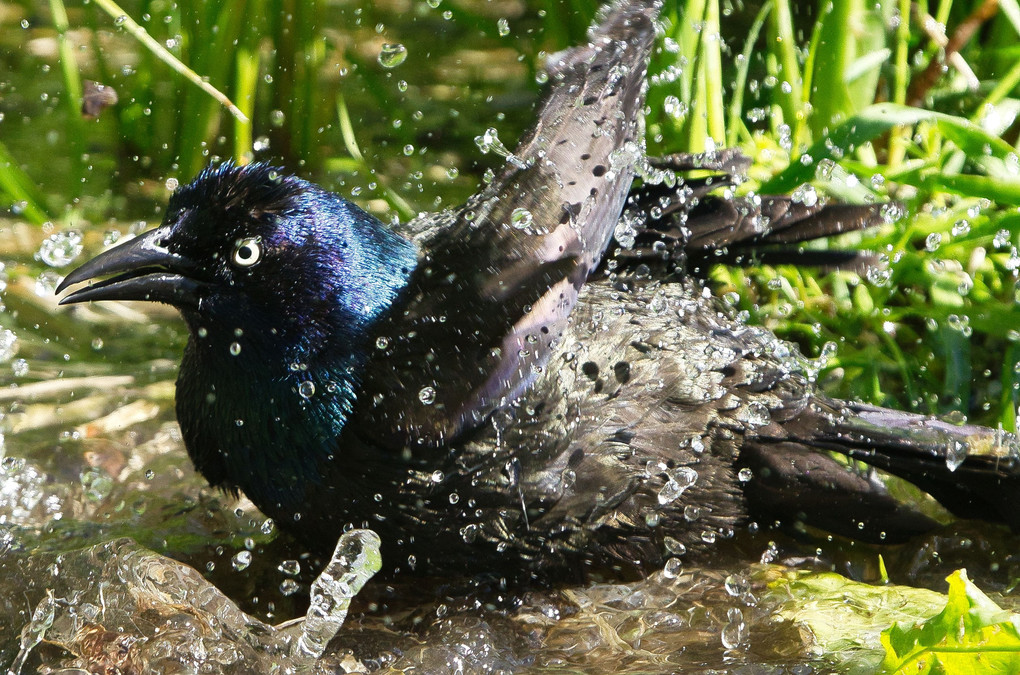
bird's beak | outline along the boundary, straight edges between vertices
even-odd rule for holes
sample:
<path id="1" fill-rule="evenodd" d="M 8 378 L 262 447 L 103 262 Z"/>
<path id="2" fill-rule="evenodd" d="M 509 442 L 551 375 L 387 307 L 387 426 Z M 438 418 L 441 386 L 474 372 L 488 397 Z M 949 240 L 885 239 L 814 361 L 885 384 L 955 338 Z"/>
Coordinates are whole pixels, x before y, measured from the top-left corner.
<path id="1" fill-rule="evenodd" d="M 205 284 L 194 276 L 198 268 L 193 260 L 171 252 L 161 244 L 168 232 L 167 228 L 161 227 L 142 234 L 101 254 L 69 273 L 57 287 L 56 293 L 60 293 L 72 285 L 110 275 L 115 276 L 97 281 L 89 286 L 70 293 L 59 301 L 60 305 L 97 300 L 139 300 L 165 303 L 178 307 L 197 307 L 201 289 Z"/>

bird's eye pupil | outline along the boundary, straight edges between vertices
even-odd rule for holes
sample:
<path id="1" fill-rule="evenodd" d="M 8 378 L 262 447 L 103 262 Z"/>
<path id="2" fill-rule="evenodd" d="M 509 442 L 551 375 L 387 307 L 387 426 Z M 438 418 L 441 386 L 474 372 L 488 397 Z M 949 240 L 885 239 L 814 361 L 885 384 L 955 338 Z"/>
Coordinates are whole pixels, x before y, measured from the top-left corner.
<path id="1" fill-rule="evenodd" d="M 259 238 L 249 238 L 238 241 L 235 247 L 233 255 L 233 261 L 235 265 L 242 267 L 249 267 L 257 263 L 261 256 L 261 243 Z"/>

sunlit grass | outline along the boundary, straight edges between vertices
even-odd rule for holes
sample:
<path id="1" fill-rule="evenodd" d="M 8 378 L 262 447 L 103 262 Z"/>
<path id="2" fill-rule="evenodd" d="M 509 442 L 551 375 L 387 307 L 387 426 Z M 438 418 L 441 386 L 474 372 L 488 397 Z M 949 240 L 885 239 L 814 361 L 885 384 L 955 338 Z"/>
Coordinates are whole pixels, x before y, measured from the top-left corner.
<path id="1" fill-rule="evenodd" d="M 877 232 L 846 237 L 835 245 L 869 249 L 883 254 L 890 264 L 869 277 L 796 268 L 716 269 L 712 277 L 722 292 L 738 291 L 733 309 L 799 343 L 808 355 L 819 355 L 830 341 L 838 346 L 820 375 L 829 390 L 838 395 L 1015 429 L 1020 328 L 1016 283 L 1020 173 L 1015 148 L 1016 88 L 1014 2 L 990 19 L 972 14 L 980 3 L 938 3 L 937 16 L 947 22 L 950 37 L 960 23 L 981 21 L 981 37 L 959 44 L 946 74 L 928 83 L 921 93 L 923 110 L 902 105 L 924 84 L 923 73 L 946 52 L 932 48 L 933 21 L 904 2 L 835 1 L 807 22 L 800 6 L 781 0 L 763 3 L 743 43 L 730 40 L 738 54 L 717 78 L 736 85 L 721 98 L 696 82 L 716 59 L 712 2 L 669 2 L 667 32 L 680 48 L 661 52 L 652 70 L 685 69 L 682 78 L 653 87 L 649 128 L 654 149 L 702 150 L 707 136 L 740 147 L 756 160 L 744 189 L 786 194 L 810 184 L 821 193 L 852 201 L 898 201 L 907 209 L 902 218 Z M 694 11 L 704 18 L 692 39 L 686 21 Z M 666 96 L 679 96 L 679 105 L 660 106 Z M 974 88 L 971 75 L 959 64 L 968 64 L 979 82 Z"/>

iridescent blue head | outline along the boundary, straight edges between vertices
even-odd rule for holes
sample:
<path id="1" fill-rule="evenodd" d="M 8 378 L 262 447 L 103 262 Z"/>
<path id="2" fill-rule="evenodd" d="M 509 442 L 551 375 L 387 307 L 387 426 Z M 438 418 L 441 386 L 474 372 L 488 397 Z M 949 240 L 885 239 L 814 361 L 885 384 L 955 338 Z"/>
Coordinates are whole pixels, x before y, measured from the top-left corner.
<path id="1" fill-rule="evenodd" d="M 65 296 L 61 303 L 114 299 L 147 300 L 171 304 L 180 309 L 193 331 L 252 327 L 286 342 L 306 347 L 328 335 L 338 340 L 353 337 L 388 307 L 399 292 L 417 261 L 413 246 L 353 204 L 310 183 L 263 164 L 240 167 L 227 163 L 204 170 L 193 182 L 177 190 L 171 198 L 161 226 L 103 254 L 69 274 L 60 288 L 102 276 L 117 275 Z"/>

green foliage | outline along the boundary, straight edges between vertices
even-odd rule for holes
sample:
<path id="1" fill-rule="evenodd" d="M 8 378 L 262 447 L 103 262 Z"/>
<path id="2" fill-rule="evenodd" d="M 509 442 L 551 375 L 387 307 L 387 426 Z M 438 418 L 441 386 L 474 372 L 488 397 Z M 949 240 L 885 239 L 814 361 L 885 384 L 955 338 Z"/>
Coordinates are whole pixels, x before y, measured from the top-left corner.
<path id="1" fill-rule="evenodd" d="M 8 201 L 18 206 L 16 211 L 35 224 L 40 224 L 49 219 L 42 196 L 38 192 L 32 180 L 21 167 L 2 142 L 0 142 L 0 194 L 6 197 Z"/>
<path id="2" fill-rule="evenodd" d="M 766 1 L 757 12 L 734 13 L 717 24 L 712 19 L 712 0 L 668 3 L 666 34 L 675 41 L 654 58 L 648 129 L 652 152 L 697 151 L 725 144 L 738 146 L 755 161 L 742 191 L 794 194 L 795 198 L 900 203 L 904 212 L 874 233 L 850 235 L 827 245 L 876 251 L 889 266 L 863 275 L 791 268 L 715 269 L 711 275 L 720 291 L 733 299 L 733 311 L 794 341 L 810 356 L 825 355 L 820 376 L 833 394 L 1014 429 L 1019 377 L 1014 368 L 1019 338 L 1017 296 L 1020 166 L 1014 145 L 1020 107 L 1016 40 L 1019 22 L 1016 2 L 1007 3 L 964 41 L 948 70 L 931 63 L 944 56 L 929 36 L 933 26 L 907 2 L 842 0 L 813 8 L 783 0 Z M 969 22 L 980 3 L 942 2 L 933 11 L 950 36 Z M 718 97 L 697 84 L 714 60 L 720 43 L 743 50 L 709 76 L 732 86 Z M 714 32 L 729 26 L 734 38 L 713 39 Z M 703 18 L 690 29 L 690 16 Z"/>
<path id="3" fill-rule="evenodd" d="M 754 575 L 755 582 L 765 582 L 766 588 L 759 599 L 758 608 L 766 610 L 776 624 L 789 624 L 797 627 L 809 652 L 823 654 L 835 672 L 872 673 L 877 672 L 883 656 L 879 642 L 882 631 L 894 623 L 921 621 L 935 614 L 944 603 L 944 596 L 933 591 L 894 584 L 871 584 L 855 581 L 837 573 L 788 569 L 776 566 L 767 566 Z"/>
<path id="4" fill-rule="evenodd" d="M 1012 673 L 1020 672 L 1020 634 L 1017 627 L 1020 622 L 1020 616 L 1001 609 L 968 579 L 965 570 L 958 570 L 948 577 L 949 587 L 948 601 L 943 611 L 927 620 L 917 623 L 905 622 L 896 624 L 883 632 L 881 638 L 886 654 L 881 666 L 888 673 L 923 675 L 929 674 Z"/>

